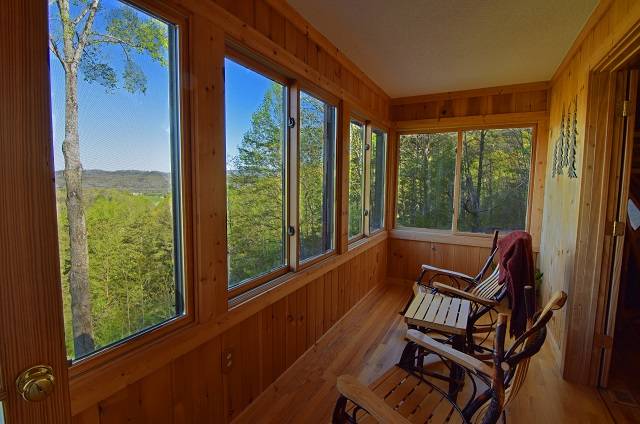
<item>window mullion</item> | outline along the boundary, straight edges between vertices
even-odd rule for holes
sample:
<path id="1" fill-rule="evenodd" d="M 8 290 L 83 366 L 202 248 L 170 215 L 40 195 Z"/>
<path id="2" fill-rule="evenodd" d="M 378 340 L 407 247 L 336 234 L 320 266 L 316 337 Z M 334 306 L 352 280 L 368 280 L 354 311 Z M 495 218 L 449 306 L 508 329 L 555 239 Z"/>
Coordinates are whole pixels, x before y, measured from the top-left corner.
<path id="1" fill-rule="evenodd" d="M 299 193 L 299 133 L 300 129 L 299 98 L 299 87 L 297 82 L 292 82 L 289 86 L 289 106 L 288 115 L 290 123 L 288 133 L 288 143 L 287 168 L 288 182 L 287 186 L 288 190 L 288 230 L 289 238 L 288 243 L 289 265 L 292 270 L 297 270 L 299 266 L 299 246 L 300 242 L 299 223 L 299 201 L 298 197 Z"/>
<path id="2" fill-rule="evenodd" d="M 368 237 L 370 233 L 370 218 L 371 214 L 370 195 L 370 189 L 371 185 L 370 176 L 371 146 L 372 129 L 371 125 L 368 121 L 365 125 L 365 139 L 363 145 L 364 152 L 363 163 L 363 200 L 363 234 Z"/>
<path id="3" fill-rule="evenodd" d="M 460 129 L 457 133 L 458 137 L 457 141 L 456 154 L 455 173 L 454 180 L 453 211 L 452 229 L 452 233 L 457 233 L 458 229 L 458 222 L 460 202 L 461 184 L 461 165 L 463 145 L 463 137 L 462 132 Z"/>

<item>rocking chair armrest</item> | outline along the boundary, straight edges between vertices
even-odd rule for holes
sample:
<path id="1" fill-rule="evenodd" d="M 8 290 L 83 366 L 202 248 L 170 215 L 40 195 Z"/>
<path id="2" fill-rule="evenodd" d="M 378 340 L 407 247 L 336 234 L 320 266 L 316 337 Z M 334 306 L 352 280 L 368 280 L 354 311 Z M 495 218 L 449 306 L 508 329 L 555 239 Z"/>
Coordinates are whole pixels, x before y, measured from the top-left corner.
<path id="1" fill-rule="evenodd" d="M 482 361 L 467 354 L 457 350 L 449 345 L 439 342 L 419 331 L 414 329 L 407 330 L 407 338 L 419 346 L 450 360 L 463 367 L 473 372 L 480 373 L 489 377 L 493 377 L 494 373 L 493 367 Z"/>
<path id="2" fill-rule="evenodd" d="M 476 283 L 474 277 L 468 275 L 463 273 L 437 267 L 426 264 L 421 265 L 421 278 L 427 272 L 431 272 L 461 280 L 471 285 L 475 285 Z"/>
<path id="3" fill-rule="evenodd" d="M 468 300 L 472 302 L 481 304 L 488 307 L 495 307 L 498 303 L 493 300 L 480 297 L 469 292 L 452 287 L 438 282 L 434 282 L 432 286 L 440 292 L 446 293 L 456 297 L 462 298 Z"/>
<path id="4" fill-rule="evenodd" d="M 337 381 L 337 388 L 341 395 L 350 400 L 366 411 L 380 423 L 389 424 L 409 424 L 410 422 L 392 408 L 381 398 L 370 389 L 358 381 L 355 377 L 348 375 L 341 375 Z"/>

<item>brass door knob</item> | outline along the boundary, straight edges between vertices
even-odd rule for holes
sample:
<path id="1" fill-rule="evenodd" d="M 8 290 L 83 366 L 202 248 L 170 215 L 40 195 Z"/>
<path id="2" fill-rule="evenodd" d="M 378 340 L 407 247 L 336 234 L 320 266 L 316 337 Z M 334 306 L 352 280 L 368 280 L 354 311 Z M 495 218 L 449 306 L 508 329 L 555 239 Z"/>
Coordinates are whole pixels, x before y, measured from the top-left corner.
<path id="1" fill-rule="evenodd" d="M 16 384 L 18 392 L 26 401 L 40 401 L 45 399 L 45 398 L 54 391 L 55 378 L 53 374 L 53 370 L 50 366 L 44 365 L 37 365 L 26 370 L 21 373 L 16 380 Z"/>

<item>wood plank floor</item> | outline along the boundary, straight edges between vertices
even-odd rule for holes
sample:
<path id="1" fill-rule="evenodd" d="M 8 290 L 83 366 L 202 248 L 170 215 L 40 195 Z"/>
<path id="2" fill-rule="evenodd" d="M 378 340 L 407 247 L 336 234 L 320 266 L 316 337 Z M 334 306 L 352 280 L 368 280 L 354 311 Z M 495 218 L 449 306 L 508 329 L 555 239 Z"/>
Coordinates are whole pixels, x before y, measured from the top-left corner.
<path id="1" fill-rule="evenodd" d="M 617 319 L 617 324 L 608 389 L 601 389 L 602 396 L 618 424 L 625 424 L 640 423 L 640 368 L 637 364 L 640 347 L 640 315 L 636 310 L 634 314 L 626 315 L 624 314 Z"/>
<path id="2" fill-rule="evenodd" d="M 337 396 L 335 384 L 338 375 L 351 374 L 368 384 L 380 376 L 398 360 L 405 343 L 403 337 L 407 328 L 398 312 L 409 298 L 411 291 L 407 285 L 387 284 L 376 289 L 351 311 L 249 406 L 234 422 L 239 423 L 326 423 L 330 421 L 331 412 Z M 542 351 L 532 362 L 527 381 L 519 396 L 507 411 L 508 423 L 608 423 L 613 421 L 596 389 L 572 384 L 562 380 L 553 362 L 548 340 Z"/>

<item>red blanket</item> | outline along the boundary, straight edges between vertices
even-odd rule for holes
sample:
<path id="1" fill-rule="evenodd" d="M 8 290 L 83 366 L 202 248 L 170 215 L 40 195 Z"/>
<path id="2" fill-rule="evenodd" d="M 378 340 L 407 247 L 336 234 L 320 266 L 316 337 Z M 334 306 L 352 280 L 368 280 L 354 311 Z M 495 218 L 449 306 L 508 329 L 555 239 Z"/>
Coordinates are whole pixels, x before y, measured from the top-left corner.
<path id="1" fill-rule="evenodd" d="M 535 298 L 535 271 L 533 259 L 531 235 L 523 231 L 514 231 L 498 241 L 498 245 L 500 258 L 499 262 L 500 272 L 500 283 L 508 283 L 508 292 L 511 303 L 512 310 L 510 326 L 510 336 L 520 336 L 526 330 L 527 316 L 527 305 L 525 305 L 525 293 L 524 289 L 527 285 L 532 286 L 534 291 L 531 297 L 532 302 Z M 535 305 L 529 305 L 529 308 L 535 308 Z M 532 314 L 535 309 L 531 309 Z"/>

